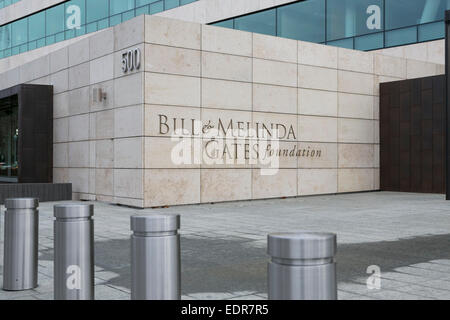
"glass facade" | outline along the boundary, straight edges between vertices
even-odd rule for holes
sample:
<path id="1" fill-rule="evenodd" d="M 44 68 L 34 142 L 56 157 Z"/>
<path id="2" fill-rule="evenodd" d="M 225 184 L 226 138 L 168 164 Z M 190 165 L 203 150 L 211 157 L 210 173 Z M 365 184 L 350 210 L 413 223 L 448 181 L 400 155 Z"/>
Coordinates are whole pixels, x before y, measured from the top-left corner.
<path id="1" fill-rule="evenodd" d="M 0 0 L 0 9 L 1 9 L 8 6 L 20 1 L 22 0 Z"/>
<path id="2" fill-rule="evenodd" d="M 304 1 L 288 6 L 280 7 L 277 11 L 277 34 L 282 37 L 297 39 L 313 42 L 323 42 L 325 38 L 325 26 L 324 22 L 325 14 L 325 1 Z M 311 26 L 316 26 L 315 28 L 311 28 Z"/>
<path id="3" fill-rule="evenodd" d="M 371 50 L 444 38 L 444 11 L 450 8 L 450 0 L 304 0 L 214 23 L 213 25 L 294 39 L 363 50 Z M 141 14 L 152 14 L 197 1 L 198 0 L 71 0 L 0 27 L 0 59 L 116 25 Z M 0 0 L 0 7 L 12 4 L 21 0 Z"/>
<path id="4" fill-rule="evenodd" d="M 93 32 L 119 24 L 136 16 L 143 14 L 153 14 L 197 1 L 198 0 L 70 0 L 58 5 L 5 25 L 0 26 L 0 59 L 38 48 L 85 34 Z"/>
<path id="5" fill-rule="evenodd" d="M 444 19 L 445 10 L 450 9 L 450 0 L 303 0 L 262 11 L 213 23 L 213 25 L 260 33 L 288 38 L 362 50 L 371 50 L 420 42 L 445 38 Z"/>
<path id="6" fill-rule="evenodd" d="M 14 182 L 17 178 L 18 174 L 18 158 L 17 154 L 18 148 L 18 96 L 12 96 L 4 99 L 0 99 L 0 181 Z"/>

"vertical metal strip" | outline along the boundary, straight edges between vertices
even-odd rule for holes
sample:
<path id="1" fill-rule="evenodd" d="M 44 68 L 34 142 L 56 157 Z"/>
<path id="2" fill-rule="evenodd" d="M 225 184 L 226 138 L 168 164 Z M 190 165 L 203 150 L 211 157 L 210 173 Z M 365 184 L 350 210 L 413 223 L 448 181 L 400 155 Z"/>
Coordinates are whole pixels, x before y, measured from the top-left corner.
<path id="1" fill-rule="evenodd" d="M 450 153 L 450 122 L 449 99 L 449 91 L 450 85 L 448 77 L 449 73 L 449 39 L 450 17 L 450 10 L 445 12 L 445 28 L 446 26 L 445 34 L 445 80 L 446 84 L 445 105 L 445 117 L 446 121 L 445 126 L 445 137 L 446 141 L 445 146 L 445 174 L 446 200 L 450 200 Z"/>

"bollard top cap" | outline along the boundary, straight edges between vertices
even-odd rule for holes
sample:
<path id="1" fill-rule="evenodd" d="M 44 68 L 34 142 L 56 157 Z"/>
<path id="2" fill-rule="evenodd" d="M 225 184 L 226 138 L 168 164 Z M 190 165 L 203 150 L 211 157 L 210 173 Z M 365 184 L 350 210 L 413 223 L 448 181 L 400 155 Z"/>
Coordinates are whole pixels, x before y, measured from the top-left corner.
<path id="1" fill-rule="evenodd" d="M 168 232 L 177 231 L 180 227 L 180 215 L 176 214 L 140 214 L 131 216 L 131 230 L 137 232 L 149 233 L 158 232 Z"/>
<path id="2" fill-rule="evenodd" d="M 39 205 L 39 200 L 36 198 L 11 198 L 9 199 L 5 199 L 5 208 L 10 209 L 34 209 L 38 207 Z"/>
<path id="3" fill-rule="evenodd" d="M 301 260 L 334 258 L 337 250 L 337 239 L 336 234 L 332 233 L 310 232 L 290 232 L 288 233 L 274 233 L 268 235 L 268 254 L 273 257 L 284 259 L 297 259 Z"/>
<path id="4" fill-rule="evenodd" d="M 94 204 L 72 203 L 61 203 L 63 204 L 58 204 L 54 206 L 54 216 L 58 219 L 71 219 L 88 218 L 94 215 Z"/>

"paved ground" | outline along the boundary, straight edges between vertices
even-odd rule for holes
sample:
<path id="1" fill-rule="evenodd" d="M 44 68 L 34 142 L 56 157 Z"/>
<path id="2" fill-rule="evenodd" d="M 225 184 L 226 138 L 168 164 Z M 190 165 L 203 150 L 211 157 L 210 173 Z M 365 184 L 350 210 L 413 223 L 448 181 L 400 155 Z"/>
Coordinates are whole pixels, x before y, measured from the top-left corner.
<path id="1" fill-rule="evenodd" d="M 287 199 L 186 206 L 152 210 L 138 210 L 95 202 L 96 299 L 129 299 L 130 285 L 129 256 L 129 216 L 134 213 L 170 212 L 182 214 L 182 285 L 183 299 L 266 299 L 266 235 L 271 232 L 303 230 L 336 232 L 338 236 L 338 277 L 339 299 L 450 299 L 450 203 L 445 202 L 443 195 L 433 195 L 380 192 Z M 53 299 L 53 240 L 52 203 L 42 203 L 40 207 L 39 280 L 40 286 L 35 290 L 11 293 L 0 290 L 0 299 Z M 380 266 L 382 275 L 381 289 L 369 290 L 366 285 L 367 269 L 371 265 Z"/>

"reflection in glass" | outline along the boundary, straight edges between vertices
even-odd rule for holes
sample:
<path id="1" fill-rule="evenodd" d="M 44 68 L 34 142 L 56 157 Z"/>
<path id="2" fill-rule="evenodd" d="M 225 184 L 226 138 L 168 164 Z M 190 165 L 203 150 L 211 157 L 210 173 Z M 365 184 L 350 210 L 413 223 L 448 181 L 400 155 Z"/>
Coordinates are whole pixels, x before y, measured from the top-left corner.
<path id="1" fill-rule="evenodd" d="M 87 23 L 88 23 L 99 20 L 105 18 L 109 16 L 109 1 L 107 0 L 99 0 L 91 1 L 93 0 L 88 0 L 87 3 L 87 10 L 86 8 L 87 16 Z"/>
<path id="2" fill-rule="evenodd" d="M 385 38 L 385 43 L 386 47 L 397 46 L 401 45 L 414 43 L 417 42 L 417 28 L 415 25 L 414 27 L 399 29 L 387 32 L 386 31 Z"/>
<path id="3" fill-rule="evenodd" d="M 226 20 L 212 24 L 215 26 L 229 28 L 234 28 L 234 19 L 228 19 L 230 20 Z"/>
<path id="4" fill-rule="evenodd" d="M 45 13 L 44 11 L 37 14 L 33 15 L 29 17 L 29 41 L 40 39 L 45 37 Z"/>
<path id="5" fill-rule="evenodd" d="M 308 0 L 310 1 L 299 2 L 278 8 L 277 13 L 277 35 L 283 37 L 299 40 L 314 42 L 325 42 L 325 0 Z"/>
<path id="6" fill-rule="evenodd" d="M 375 33 L 383 30 L 383 0 L 327 0 L 327 40 L 332 40 L 339 39 L 371 33 Z"/>
<path id="7" fill-rule="evenodd" d="M 64 4 L 51 8 L 47 10 L 46 11 L 46 33 L 48 36 L 51 35 L 64 31 L 65 27 L 65 8 Z"/>
<path id="8" fill-rule="evenodd" d="M 165 2 L 165 10 L 168 10 L 176 7 L 179 6 L 179 0 L 164 0 Z"/>
<path id="9" fill-rule="evenodd" d="M 427 23 L 429 24 L 419 25 L 418 33 L 418 37 L 419 37 L 418 41 L 426 41 L 440 39 L 445 37 L 445 25 L 444 21 L 439 21 L 441 22 Z"/>
<path id="10" fill-rule="evenodd" d="M 235 19 L 235 29 L 253 32 L 270 35 L 276 35 L 276 12 L 275 8 L 270 10 L 264 11 L 257 13 L 241 17 Z"/>
<path id="11" fill-rule="evenodd" d="M 155 3 L 150 5 L 150 14 L 153 14 L 158 13 L 164 11 L 164 2 L 162 1 L 158 1 L 160 2 L 155 2 Z"/>
<path id="12" fill-rule="evenodd" d="M 0 50 L 9 48 L 11 45 L 11 25 L 6 25 L 2 27 L 0 27 Z"/>
<path id="13" fill-rule="evenodd" d="M 375 33 L 377 34 L 372 34 L 356 37 L 355 36 L 355 41 L 354 45 L 356 50 L 371 50 L 383 48 L 383 44 L 384 38 L 383 33 Z"/>
<path id="14" fill-rule="evenodd" d="M 450 0 L 305 0 L 293 2 L 213 24 L 218 26 L 300 40 L 366 50 L 444 38 L 444 11 L 450 8 Z M 142 14 L 153 14 L 179 6 L 194 2 L 199 0 L 71 0 L 0 27 L 0 59 L 113 26 Z M 18 0 L 0 0 L 0 4 L 5 3 Z M 79 7 L 80 16 L 76 15 Z"/>
<path id="15" fill-rule="evenodd" d="M 444 14 L 445 10 L 450 8 L 450 1 L 446 0 L 386 0 L 386 29 L 392 29 L 426 23 L 444 19 Z"/>
<path id="16" fill-rule="evenodd" d="M 166 10 L 198 1 L 199 0 L 70 0 L 10 23 L 0 26 L 0 59 L 76 37 L 110 27 L 128 20 L 138 15 L 145 14 L 154 14 Z M 21 1 L 19 0 L 0 0 L 0 4 L 8 4 L 12 1 Z"/>
<path id="17" fill-rule="evenodd" d="M 160 0 L 136 0 L 136 6 L 139 7 L 143 6 L 147 4 L 153 3 L 158 1 L 162 1 Z"/>
<path id="18" fill-rule="evenodd" d="M 12 24 L 12 45 L 13 47 L 27 42 L 28 40 L 28 20 L 18 20 Z"/>
<path id="19" fill-rule="evenodd" d="M 0 99 L 0 181 L 15 181 L 14 177 L 18 177 L 18 99 L 17 95 L 16 96 Z"/>
<path id="20" fill-rule="evenodd" d="M 134 0 L 110 0 L 111 9 L 110 10 L 110 14 L 113 15 L 124 12 L 129 10 L 134 9 Z"/>
<path id="21" fill-rule="evenodd" d="M 327 42 L 327 46 L 328 45 L 345 48 L 349 49 L 353 49 L 354 45 L 353 40 L 353 38 L 348 38 L 346 39 L 338 40 Z"/>
<path id="22" fill-rule="evenodd" d="M 139 16 L 143 14 L 149 14 L 149 7 L 147 4 L 146 6 L 142 6 L 136 9 L 136 16 Z"/>

